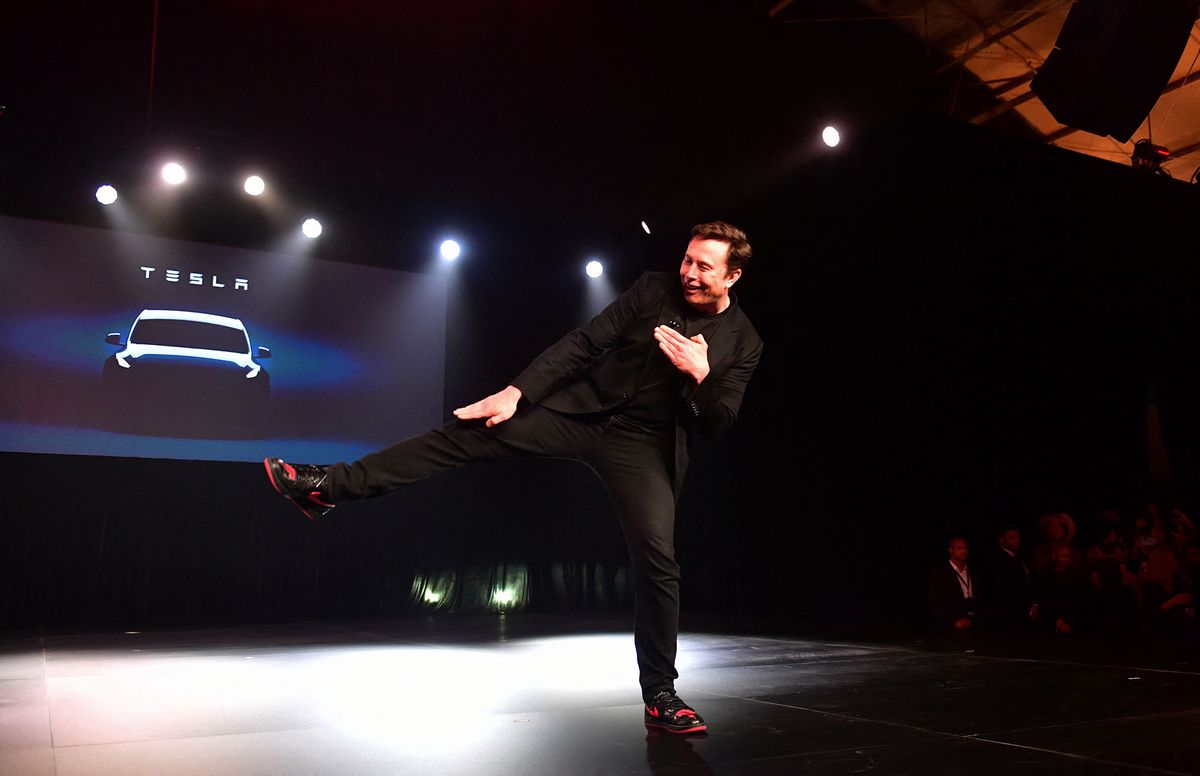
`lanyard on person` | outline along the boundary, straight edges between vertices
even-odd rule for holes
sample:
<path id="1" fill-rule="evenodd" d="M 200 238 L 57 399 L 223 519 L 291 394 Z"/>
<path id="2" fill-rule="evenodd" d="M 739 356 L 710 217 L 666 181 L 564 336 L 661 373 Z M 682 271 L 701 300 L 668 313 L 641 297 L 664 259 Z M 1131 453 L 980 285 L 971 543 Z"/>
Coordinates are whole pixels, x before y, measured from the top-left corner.
<path id="1" fill-rule="evenodd" d="M 959 570 L 957 566 L 952 561 L 951 565 L 959 579 L 960 583 L 960 587 L 964 592 L 964 598 L 970 599 L 973 598 L 972 582 L 968 572 Z"/>

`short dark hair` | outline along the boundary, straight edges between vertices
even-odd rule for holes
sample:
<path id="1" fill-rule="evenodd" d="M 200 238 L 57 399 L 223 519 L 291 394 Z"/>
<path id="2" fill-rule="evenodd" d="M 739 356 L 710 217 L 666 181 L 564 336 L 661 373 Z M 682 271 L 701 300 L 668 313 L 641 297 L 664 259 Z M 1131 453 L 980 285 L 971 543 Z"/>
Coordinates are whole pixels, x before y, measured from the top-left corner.
<path id="1" fill-rule="evenodd" d="M 706 239 L 715 240 L 727 243 L 729 249 L 727 259 L 727 266 L 728 272 L 744 268 L 751 258 L 752 252 L 747 236 L 743 231 L 732 225 L 721 221 L 716 221 L 694 225 L 691 230 L 691 238 L 696 239 Z"/>

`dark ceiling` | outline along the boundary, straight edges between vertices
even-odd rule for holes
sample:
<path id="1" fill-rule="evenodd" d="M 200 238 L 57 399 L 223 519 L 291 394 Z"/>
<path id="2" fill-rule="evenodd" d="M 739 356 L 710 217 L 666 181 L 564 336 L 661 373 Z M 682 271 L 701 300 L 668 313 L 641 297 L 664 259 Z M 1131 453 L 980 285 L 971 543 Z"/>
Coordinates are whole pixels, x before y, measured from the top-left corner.
<path id="1" fill-rule="evenodd" d="M 772 23 L 765 1 L 687 2 L 470 0 L 454 3 L 396 2 L 288 3 L 246 0 L 159 4 L 134 2 L 56 4 L 22 11 L 8 31 L 0 89 L 5 211 L 86 222 L 97 180 L 136 181 L 168 152 L 181 153 L 198 167 L 232 173 L 253 165 L 264 170 L 271 183 L 307 207 L 336 209 L 379 221 L 446 208 L 543 216 L 605 229 L 636 228 L 641 219 L 662 223 L 711 217 L 766 186 L 799 172 L 814 155 L 828 153 L 817 141 L 825 123 L 838 123 L 851 151 L 855 132 L 901 109 L 962 107 L 978 96 L 964 87 L 961 72 L 933 73 L 942 56 L 902 29 L 856 2 L 815 2 L 789 8 L 789 24 Z"/>

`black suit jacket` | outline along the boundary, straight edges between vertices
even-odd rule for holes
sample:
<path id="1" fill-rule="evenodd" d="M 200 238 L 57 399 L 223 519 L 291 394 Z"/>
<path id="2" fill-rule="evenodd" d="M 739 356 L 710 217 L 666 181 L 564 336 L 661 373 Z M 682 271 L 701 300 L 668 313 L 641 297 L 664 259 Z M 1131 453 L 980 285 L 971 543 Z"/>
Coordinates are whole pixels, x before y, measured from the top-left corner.
<path id="1" fill-rule="evenodd" d="M 636 283 L 582 328 L 574 330 L 546 349 L 512 382 L 529 402 L 568 414 L 590 414 L 618 410 L 634 397 L 650 357 L 663 358 L 653 334 L 654 327 L 682 318 L 687 309 L 677 274 L 645 272 Z M 735 423 L 745 390 L 762 353 L 762 343 L 752 324 L 736 304 L 723 315 L 707 342 L 710 374 L 698 387 L 689 381 L 680 395 L 675 418 L 675 465 L 673 487 L 678 498 L 687 464 L 687 451 L 693 427 L 717 437 Z"/>
<path id="2" fill-rule="evenodd" d="M 947 560 L 934 569 L 929 578 L 928 597 L 930 611 L 935 620 L 944 625 L 953 626 L 956 621 L 963 618 L 975 619 L 974 601 L 969 601 L 964 596 L 956 573 Z M 968 575 L 974 590 L 975 584 L 974 577 L 968 567 Z"/>
<path id="3" fill-rule="evenodd" d="M 993 557 L 990 593 L 993 612 L 1002 625 L 1017 624 L 1027 620 L 1029 610 L 1034 601 L 1033 590 L 1033 582 L 1027 567 L 1019 556 L 1011 556 L 1001 548 L 997 548 Z"/>

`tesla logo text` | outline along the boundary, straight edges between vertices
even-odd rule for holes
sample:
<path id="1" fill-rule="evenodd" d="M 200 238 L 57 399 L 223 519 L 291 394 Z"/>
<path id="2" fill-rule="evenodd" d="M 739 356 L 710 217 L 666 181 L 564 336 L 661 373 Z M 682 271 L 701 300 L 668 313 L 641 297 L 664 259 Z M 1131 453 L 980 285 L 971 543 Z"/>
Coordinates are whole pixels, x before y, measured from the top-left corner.
<path id="1" fill-rule="evenodd" d="M 191 285 L 210 285 L 214 288 L 224 288 L 228 284 L 220 281 L 217 275 L 207 275 L 200 273 L 186 273 L 173 269 L 165 269 L 162 277 L 168 282 L 177 283 L 184 282 Z M 242 278 L 233 278 L 233 290 L 248 290 L 248 279 Z M 158 268 L 142 266 L 140 268 L 144 273 L 146 279 L 150 279 Z"/>

